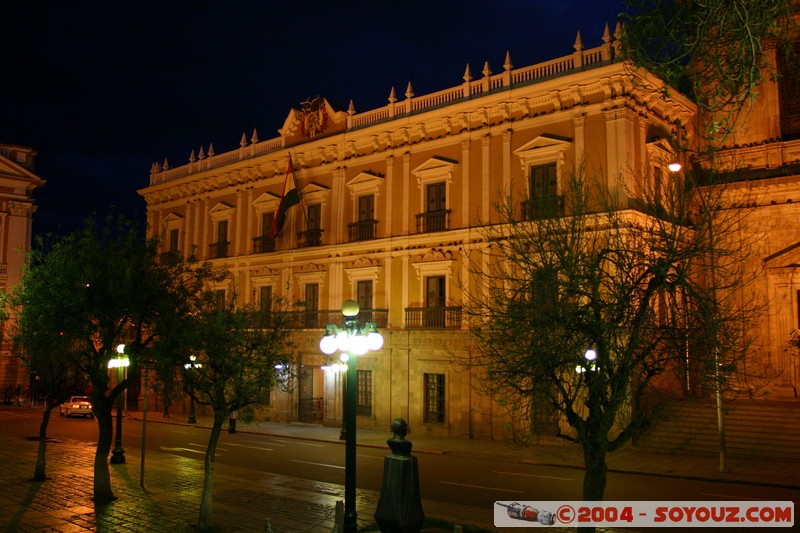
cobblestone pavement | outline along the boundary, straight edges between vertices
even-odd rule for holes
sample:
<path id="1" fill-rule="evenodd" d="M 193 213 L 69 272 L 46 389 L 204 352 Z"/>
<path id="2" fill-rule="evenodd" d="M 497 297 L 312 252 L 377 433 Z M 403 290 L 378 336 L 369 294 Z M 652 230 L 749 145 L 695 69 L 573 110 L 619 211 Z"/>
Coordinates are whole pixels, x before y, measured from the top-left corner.
<path id="1" fill-rule="evenodd" d="M 118 501 L 97 507 L 92 501 L 92 467 L 95 445 L 73 441 L 51 441 L 47 450 L 47 472 L 50 477 L 46 482 L 31 482 L 38 442 L 17 435 L 0 434 L 0 529 L 10 532 L 180 532 L 193 530 L 191 525 L 197 522 L 203 481 L 202 462 L 173 455 L 148 453 L 144 490 L 140 485 L 139 462 L 110 466 L 113 490 Z M 214 517 L 217 524 L 226 532 L 264 532 L 267 524 L 276 532 L 330 532 L 334 525 L 335 503 L 344 499 L 343 486 L 232 467 L 219 463 L 215 465 Z M 609 457 L 610 471 L 647 473 L 696 479 L 710 479 L 800 488 L 800 463 L 731 458 L 731 473 L 718 474 L 716 457 L 644 453 L 632 448 L 616 452 Z M 580 466 L 580 450 L 546 443 L 525 450 L 515 449 L 502 442 L 409 435 L 415 454 L 426 453 L 484 457 L 493 455 L 524 463 Z M 492 510 L 423 500 L 425 516 L 464 525 L 494 530 Z M 244 424 L 240 422 L 239 431 L 269 434 L 308 440 L 338 441 L 339 429 L 297 424 Z M 359 527 L 371 526 L 379 494 L 375 491 L 359 490 L 357 496 Z M 386 446 L 387 432 L 359 430 L 359 446 Z M 148 419 L 160 423 L 185 423 L 185 418 L 176 416 L 171 419 Z M 199 417 L 198 425 L 210 424 L 209 420 Z M 574 531 L 566 528 L 548 528 L 549 531 Z M 140 417 L 139 413 L 129 412 L 130 419 Z"/>

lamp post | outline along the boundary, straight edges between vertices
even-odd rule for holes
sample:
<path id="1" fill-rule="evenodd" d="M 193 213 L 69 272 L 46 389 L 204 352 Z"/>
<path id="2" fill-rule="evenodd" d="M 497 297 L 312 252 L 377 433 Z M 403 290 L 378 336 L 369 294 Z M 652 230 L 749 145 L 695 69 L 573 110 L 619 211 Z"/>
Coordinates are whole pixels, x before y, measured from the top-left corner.
<path id="1" fill-rule="evenodd" d="M 194 424 L 196 423 L 195 408 L 194 398 L 190 394 L 190 410 L 188 419 L 186 423 Z M 196 363 L 196 355 L 189 355 L 190 362 L 183 365 L 186 370 L 193 369 L 202 368 L 202 363 Z"/>
<path id="2" fill-rule="evenodd" d="M 356 411 L 357 371 L 356 356 L 365 354 L 369 351 L 378 351 L 383 345 L 383 338 L 377 330 L 377 325 L 373 322 L 365 322 L 362 328 L 358 320 L 359 306 L 354 300 L 346 300 L 341 309 L 345 326 L 341 329 L 335 325 L 326 325 L 326 333 L 320 341 L 320 348 L 323 353 L 330 355 L 338 351 L 344 352 L 340 358 L 346 365 L 346 400 L 344 406 L 345 438 L 345 488 L 344 529 L 345 533 L 357 533 L 357 514 L 355 505 L 356 493 Z"/>
<path id="3" fill-rule="evenodd" d="M 117 419 L 115 444 L 110 461 L 111 464 L 123 464 L 126 462 L 124 449 L 122 447 L 122 430 L 121 426 L 122 422 L 123 394 L 124 390 L 120 392 L 117 401 Z M 108 364 L 108 368 L 117 368 L 118 376 L 117 381 L 118 387 L 124 378 L 124 371 L 125 367 L 129 366 L 130 362 L 128 357 L 124 355 L 125 344 L 119 344 L 116 349 L 118 354 L 116 358 L 110 360 Z"/>

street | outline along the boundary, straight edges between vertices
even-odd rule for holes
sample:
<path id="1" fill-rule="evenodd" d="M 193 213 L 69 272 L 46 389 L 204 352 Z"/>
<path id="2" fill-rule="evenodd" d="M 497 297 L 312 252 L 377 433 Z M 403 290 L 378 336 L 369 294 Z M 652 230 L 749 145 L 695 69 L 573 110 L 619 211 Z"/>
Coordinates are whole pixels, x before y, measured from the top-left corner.
<path id="1" fill-rule="evenodd" d="M 493 457 L 480 458 L 422 453 L 414 453 L 418 460 L 423 498 L 488 509 L 498 500 L 534 500 L 532 501 L 581 500 L 582 471 L 575 468 L 526 464 Z M 344 479 L 344 447 L 342 443 L 320 442 L 240 431 L 229 435 L 225 426 L 217 450 L 216 463 L 327 483 L 342 484 Z M 797 501 L 799 493 L 791 488 L 611 472 L 608 477 L 606 501 L 654 500 L 659 501 L 731 501 L 742 500 Z M 154 454 L 167 454 L 202 461 L 210 432 L 208 428 L 178 424 L 164 424 L 160 414 L 151 414 L 147 424 L 147 451 L 145 461 Z M 97 438 L 97 421 L 80 417 L 60 417 L 55 410 L 48 428 L 48 436 L 54 439 L 70 439 L 93 444 Z M 383 459 L 389 452 L 388 448 L 358 446 L 358 488 L 379 491 L 383 472 Z M 41 418 L 41 409 L 20 409 L 0 412 L 0 432 L 35 437 Z M 142 420 L 123 418 L 123 445 L 129 465 L 139 465 L 142 434 Z M 184 415 L 174 414 L 175 421 L 185 422 Z"/>

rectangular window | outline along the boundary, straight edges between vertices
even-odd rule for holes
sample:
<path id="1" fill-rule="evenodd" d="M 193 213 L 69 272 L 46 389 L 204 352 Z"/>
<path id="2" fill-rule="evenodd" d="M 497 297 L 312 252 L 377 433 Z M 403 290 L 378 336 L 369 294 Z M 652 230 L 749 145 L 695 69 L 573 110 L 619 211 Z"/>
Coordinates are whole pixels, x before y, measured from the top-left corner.
<path id="1" fill-rule="evenodd" d="M 357 291 L 357 302 L 361 311 L 372 310 L 373 308 L 373 280 L 359 280 L 356 285 Z"/>
<path id="2" fill-rule="evenodd" d="M 226 289 L 217 289 L 215 292 L 215 299 L 216 305 L 218 309 L 223 309 L 226 304 Z"/>
<path id="3" fill-rule="evenodd" d="M 349 225 L 349 241 L 362 241 L 374 239 L 376 237 L 375 232 L 376 223 L 374 209 L 374 195 L 364 195 L 357 198 L 357 205 L 358 209 L 356 222 Z"/>
<path id="4" fill-rule="evenodd" d="M 315 328 L 320 327 L 318 323 L 319 288 L 319 284 L 315 283 L 309 283 L 305 285 L 305 309 L 304 324 L 306 328 Z"/>
<path id="5" fill-rule="evenodd" d="M 445 276 L 427 276 L 425 279 L 425 294 L 424 327 L 441 328 L 445 327 L 446 281 Z"/>
<path id="6" fill-rule="evenodd" d="M 446 191 L 446 182 L 429 183 L 426 187 L 426 214 L 425 231 L 430 232 L 443 231 L 447 230 Z"/>
<path id="7" fill-rule="evenodd" d="M 321 204 L 309 204 L 307 207 L 307 229 L 312 230 L 317 230 L 321 228 Z"/>
<path id="8" fill-rule="evenodd" d="M 179 236 L 179 229 L 171 229 L 169 233 L 168 242 L 168 251 L 173 253 L 178 252 Z"/>
<path id="9" fill-rule="evenodd" d="M 430 374 L 426 373 L 424 376 L 425 395 L 424 400 L 425 409 L 424 416 L 424 422 L 431 424 L 445 424 L 445 374 Z"/>
<path id="10" fill-rule="evenodd" d="M 356 410 L 356 414 L 359 416 L 372 416 L 372 370 L 357 370 L 357 387 Z"/>
<path id="11" fill-rule="evenodd" d="M 217 222 L 216 231 L 216 242 L 212 244 L 210 254 L 211 258 L 221 258 L 228 257 L 228 220 L 222 220 Z"/>
<path id="12" fill-rule="evenodd" d="M 269 327 L 270 323 L 270 319 L 272 302 L 272 285 L 264 286 L 259 288 L 259 304 L 260 320 L 259 320 L 261 327 Z"/>
<path id="13" fill-rule="evenodd" d="M 539 219 L 554 216 L 558 216 L 562 213 L 561 200 L 558 194 L 558 187 L 556 167 L 556 162 L 546 164 L 533 166 L 529 169 L 529 198 L 526 205 L 527 217 L 530 220 Z"/>
<path id="14" fill-rule="evenodd" d="M 275 212 L 269 212 L 261 214 L 261 236 L 268 236 L 270 232 L 273 222 L 275 216 Z"/>

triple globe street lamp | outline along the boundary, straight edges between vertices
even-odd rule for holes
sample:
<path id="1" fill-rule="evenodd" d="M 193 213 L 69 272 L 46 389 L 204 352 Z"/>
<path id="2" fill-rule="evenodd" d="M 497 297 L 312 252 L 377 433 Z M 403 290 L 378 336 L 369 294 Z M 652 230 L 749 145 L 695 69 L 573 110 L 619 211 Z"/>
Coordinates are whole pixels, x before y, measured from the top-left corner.
<path id="1" fill-rule="evenodd" d="M 339 359 L 346 365 L 345 401 L 344 408 L 345 440 L 345 498 L 343 530 L 347 533 L 357 533 L 356 490 L 356 415 L 357 371 L 356 357 L 383 348 L 383 338 L 377 330 L 377 324 L 373 322 L 364 322 L 363 328 L 358 319 L 359 307 L 356 301 L 346 299 L 341 308 L 345 326 L 341 328 L 333 324 L 327 325 L 325 334 L 320 341 L 320 350 L 330 356 L 338 351 L 342 352 Z"/>

